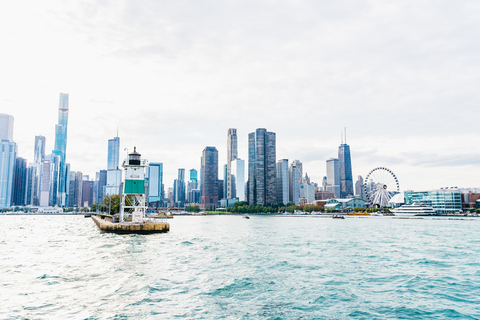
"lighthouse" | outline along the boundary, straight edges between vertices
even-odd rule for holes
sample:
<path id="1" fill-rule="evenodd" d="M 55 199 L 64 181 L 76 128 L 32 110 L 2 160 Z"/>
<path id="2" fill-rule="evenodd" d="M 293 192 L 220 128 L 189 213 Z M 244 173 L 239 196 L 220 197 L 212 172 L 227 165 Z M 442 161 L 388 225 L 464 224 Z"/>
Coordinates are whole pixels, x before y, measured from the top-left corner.
<path id="1" fill-rule="evenodd" d="M 127 215 L 131 215 L 132 219 L 132 223 L 140 223 L 144 222 L 145 214 L 147 208 L 146 205 L 145 182 L 145 167 L 148 165 L 147 160 L 141 160 L 141 154 L 136 151 L 136 147 L 134 147 L 134 151 L 128 154 L 127 159 L 123 162 L 124 172 L 124 184 L 120 212 L 120 222 L 124 222 Z"/>

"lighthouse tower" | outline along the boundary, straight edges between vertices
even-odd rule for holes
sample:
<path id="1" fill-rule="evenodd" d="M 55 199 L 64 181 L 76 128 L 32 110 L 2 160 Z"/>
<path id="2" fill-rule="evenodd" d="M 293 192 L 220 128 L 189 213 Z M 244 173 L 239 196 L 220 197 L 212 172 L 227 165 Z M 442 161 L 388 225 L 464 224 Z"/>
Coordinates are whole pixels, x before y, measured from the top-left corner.
<path id="1" fill-rule="evenodd" d="M 125 173 L 124 177 L 124 187 L 121 201 L 120 216 L 120 222 L 125 222 L 125 216 L 131 214 L 133 223 L 139 223 L 144 221 L 146 209 L 145 180 L 145 168 L 147 164 L 147 161 L 141 159 L 141 154 L 136 151 L 136 147 L 134 147 L 134 151 L 128 154 L 128 158 L 124 161 L 123 165 Z"/>

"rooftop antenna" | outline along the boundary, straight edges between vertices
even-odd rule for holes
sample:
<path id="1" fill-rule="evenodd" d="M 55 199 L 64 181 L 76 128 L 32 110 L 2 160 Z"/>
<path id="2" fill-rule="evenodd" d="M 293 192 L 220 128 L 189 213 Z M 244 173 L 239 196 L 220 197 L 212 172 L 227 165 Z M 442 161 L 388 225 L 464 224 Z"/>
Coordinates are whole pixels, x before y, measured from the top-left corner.
<path id="1" fill-rule="evenodd" d="M 117 125 L 117 127 L 117 138 L 118 136 L 118 132 L 119 130 Z"/>
<path id="2" fill-rule="evenodd" d="M 345 139 L 345 144 L 347 144 L 347 140 L 346 136 L 347 138 L 346 131 L 346 127 L 344 127 L 345 133 L 344 137 Z"/>
<path id="3" fill-rule="evenodd" d="M 341 144 L 343 144 L 343 131 L 341 131 Z"/>

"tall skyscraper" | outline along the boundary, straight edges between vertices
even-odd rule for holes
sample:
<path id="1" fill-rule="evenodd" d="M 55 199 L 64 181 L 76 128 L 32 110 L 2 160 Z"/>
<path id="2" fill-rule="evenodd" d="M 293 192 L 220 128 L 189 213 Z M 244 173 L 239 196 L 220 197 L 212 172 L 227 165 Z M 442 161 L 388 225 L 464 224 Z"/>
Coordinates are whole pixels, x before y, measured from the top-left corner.
<path id="1" fill-rule="evenodd" d="M 260 128 L 249 134 L 249 145 L 248 152 L 249 156 L 248 171 L 248 201 L 250 205 L 260 205 L 264 206 L 277 204 L 276 179 L 276 134 L 263 128 Z"/>
<path id="2" fill-rule="evenodd" d="M 17 150 L 17 146 L 13 139 L 13 116 L 5 114 L 0 114 L 0 208 L 6 208 L 11 206 L 12 198 L 14 174 L 15 162 Z"/>
<path id="3" fill-rule="evenodd" d="M 38 175 L 37 171 L 39 167 L 39 165 L 35 163 L 30 163 L 27 169 L 27 174 L 25 204 L 28 205 L 37 206 L 38 204 L 37 186 L 38 182 Z"/>
<path id="4" fill-rule="evenodd" d="M 174 202 L 180 204 L 184 203 L 186 201 L 185 182 L 185 169 L 181 168 L 179 169 L 178 170 L 178 177 L 174 182 Z"/>
<path id="5" fill-rule="evenodd" d="M 301 177 L 295 161 L 293 161 L 290 166 L 289 169 L 289 202 L 296 204 L 294 205 L 299 205 L 300 199 L 300 183 Z"/>
<path id="6" fill-rule="evenodd" d="M 17 206 L 24 206 L 26 197 L 27 177 L 27 163 L 26 159 L 20 157 L 16 157 L 16 163 L 14 173 L 13 191 L 12 196 L 12 205 Z"/>
<path id="7" fill-rule="evenodd" d="M 352 171 L 350 149 L 348 144 L 343 143 L 339 146 L 338 153 L 339 164 L 340 180 L 340 197 L 342 198 L 353 197 L 354 193 Z"/>
<path id="8" fill-rule="evenodd" d="M 97 178 L 96 191 L 95 193 L 96 197 L 95 201 L 97 204 L 101 204 L 105 195 L 105 188 L 107 184 L 107 170 L 100 170 L 97 174 Z"/>
<path id="9" fill-rule="evenodd" d="M 149 187 L 148 188 L 148 199 L 149 205 L 156 208 L 163 207 L 163 163 L 158 163 L 152 162 L 147 166 L 149 167 L 148 174 Z"/>
<path id="10" fill-rule="evenodd" d="M 203 151 L 202 155 L 201 174 L 201 193 L 200 204 L 202 208 L 205 208 L 212 205 L 216 206 L 218 202 L 218 150 L 214 147 L 206 147 Z"/>
<path id="11" fill-rule="evenodd" d="M 121 193 L 122 175 L 122 171 L 119 167 L 120 138 L 118 136 L 108 140 L 108 151 L 107 174 L 107 183 L 105 189 L 105 195 L 115 195 Z"/>
<path id="12" fill-rule="evenodd" d="M 58 166 L 58 183 L 56 191 L 55 189 L 56 194 L 51 196 L 57 198 L 54 203 L 65 207 L 67 199 L 66 190 L 66 186 L 67 174 L 65 169 L 66 163 L 67 132 L 68 124 L 69 102 L 69 95 L 64 93 L 60 93 L 59 107 L 58 114 L 58 123 L 55 128 L 55 147 L 52 153 L 58 156 L 60 160 Z"/>
<path id="13" fill-rule="evenodd" d="M 286 205 L 289 201 L 289 176 L 288 159 L 282 159 L 277 162 L 277 170 L 276 172 L 277 176 L 276 180 L 277 186 L 277 203 Z"/>
<path id="14" fill-rule="evenodd" d="M 332 158 L 326 161 L 327 173 L 327 190 L 325 191 L 332 192 L 333 192 L 337 198 L 341 197 L 340 188 L 340 179 L 339 164 L 339 160 L 335 158 Z"/>
<path id="15" fill-rule="evenodd" d="M 45 207 L 49 206 L 50 202 L 50 196 L 51 174 L 51 168 L 52 166 L 50 160 L 46 159 L 45 159 L 41 166 L 41 171 L 40 178 L 41 176 L 40 185 L 39 206 L 44 207 Z"/>
<path id="16" fill-rule="evenodd" d="M 43 136 L 35 136 L 34 162 L 41 165 L 45 158 L 45 150 L 46 138 Z"/>
<path id="17" fill-rule="evenodd" d="M 227 165 L 225 187 L 226 199 L 230 199 L 234 198 L 232 191 L 231 162 L 238 157 L 237 134 L 237 129 L 233 128 L 228 129 L 227 146 Z"/>
<path id="18" fill-rule="evenodd" d="M 232 198 L 238 198 L 238 201 L 245 201 L 245 161 L 237 157 L 236 159 L 231 161 L 231 178 L 232 182 L 231 187 L 232 195 L 231 193 Z"/>

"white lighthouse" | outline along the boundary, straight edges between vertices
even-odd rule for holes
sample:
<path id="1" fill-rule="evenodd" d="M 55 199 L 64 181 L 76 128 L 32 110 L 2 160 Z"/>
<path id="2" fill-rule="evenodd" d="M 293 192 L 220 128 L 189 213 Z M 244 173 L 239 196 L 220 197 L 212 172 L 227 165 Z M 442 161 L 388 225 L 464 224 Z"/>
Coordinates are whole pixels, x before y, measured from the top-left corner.
<path id="1" fill-rule="evenodd" d="M 123 165 L 125 173 L 124 178 L 124 184 L 121 202 L 120 215 L 120 222 L 124 222 L 127 215 L 131 215 L 133 223 L 140 223 L 144 221 L 146 209 L 145 178 L 145 168 L 148 164 L 147 160 L 141 160 L 141 154 L 136 151 L 136 147 L 134 147 L 134 151 L 128 154 L 128 158 L 124 161 Z"/>

